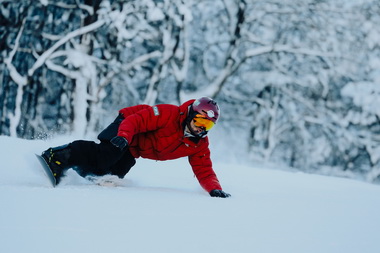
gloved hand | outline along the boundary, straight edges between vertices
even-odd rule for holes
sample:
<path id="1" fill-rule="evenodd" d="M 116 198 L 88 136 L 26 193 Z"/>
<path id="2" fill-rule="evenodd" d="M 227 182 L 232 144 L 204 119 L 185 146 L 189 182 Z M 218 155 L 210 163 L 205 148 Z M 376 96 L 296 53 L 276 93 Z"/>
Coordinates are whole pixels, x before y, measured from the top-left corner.
<path id="1" fill-rule="evenodd" d="M 124 137 L 120 136 L 116 136 L 114 137 L 110 140 L 111 144 L 112 144 L 116 147 L 120 149 L 122 151 L 128 146 L 128 142 Z"/>
<path id="2" fill-rule="evenodd" d="M 231 194 L 225 192 L 221 190 L 213 189 L 215 190 L 212 190 L 209 192 L 210 196 L 215 197 L 226 198 L 231 197 Z"/>

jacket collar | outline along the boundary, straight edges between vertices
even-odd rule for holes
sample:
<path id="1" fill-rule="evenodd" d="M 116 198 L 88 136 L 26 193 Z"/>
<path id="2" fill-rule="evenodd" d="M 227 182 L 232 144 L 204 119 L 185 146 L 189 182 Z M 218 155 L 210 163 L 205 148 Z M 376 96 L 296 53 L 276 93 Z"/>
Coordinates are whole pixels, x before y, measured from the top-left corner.
<path id="1" fill-rule="evenodd" d="M 181 124 L 186 120 L 188 113 L 188 109 L 190 105 L 194 103 L 195 99 L 191 99 L 193 100 L 190 100 L 186 102 L 179 106 L 180 110 L 180 120 Z"/>

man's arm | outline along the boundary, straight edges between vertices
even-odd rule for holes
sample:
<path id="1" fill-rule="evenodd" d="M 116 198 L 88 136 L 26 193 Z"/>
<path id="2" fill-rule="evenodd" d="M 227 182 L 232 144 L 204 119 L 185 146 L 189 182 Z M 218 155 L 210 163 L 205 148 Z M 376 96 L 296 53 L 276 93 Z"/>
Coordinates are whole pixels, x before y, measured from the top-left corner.
<path id="1" fill-rule="evenodd" d="M 218 179 L 212 167 L 212 162 L 210 158 L 210 152 L 208 148 L 205 151 L 189 156 L 189 161 L 192 167 L 193 171 L 199 182 L 202 187 L 213 197 L 220 197 L 224 198 L 232 196 L 231 195 L 223 191 Z"/>

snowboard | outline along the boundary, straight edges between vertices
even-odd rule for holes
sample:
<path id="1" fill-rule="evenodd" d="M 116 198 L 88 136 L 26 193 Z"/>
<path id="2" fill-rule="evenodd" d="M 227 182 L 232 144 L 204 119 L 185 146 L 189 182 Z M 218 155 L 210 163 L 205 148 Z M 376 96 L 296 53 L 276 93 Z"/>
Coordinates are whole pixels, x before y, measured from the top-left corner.
<path id="1" fill-rule="evenodd" d="M 43 168 L 53 187 L 57 186 L 56 185 L 56 179 L 53 174 L 53 173 L 45 160 L 42 156 L 35 154 L 40 163 Z"/>

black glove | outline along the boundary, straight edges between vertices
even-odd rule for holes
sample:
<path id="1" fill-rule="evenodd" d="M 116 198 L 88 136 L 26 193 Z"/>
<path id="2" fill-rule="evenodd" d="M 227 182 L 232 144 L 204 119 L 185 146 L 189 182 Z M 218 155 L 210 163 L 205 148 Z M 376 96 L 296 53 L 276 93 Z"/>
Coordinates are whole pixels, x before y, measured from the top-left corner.
<path id="1" fill-rule="evenodd" d="M 118 148 L 122 151 L 128 146 L 128 142 L 124 137 L 118 136 L 113 137 L 110 141 L 110 143 L 114 145 L 114 146 Z"/>
<path id="2" fill-rule="evenodd" d="M 212 190 L 209 192 L 210 196 L 215 197 L 226 198 L 231 197 L 231 194 L 229 194 L 221 190 L 213 189 L 215 190 Z"/>

